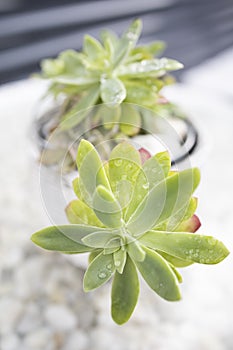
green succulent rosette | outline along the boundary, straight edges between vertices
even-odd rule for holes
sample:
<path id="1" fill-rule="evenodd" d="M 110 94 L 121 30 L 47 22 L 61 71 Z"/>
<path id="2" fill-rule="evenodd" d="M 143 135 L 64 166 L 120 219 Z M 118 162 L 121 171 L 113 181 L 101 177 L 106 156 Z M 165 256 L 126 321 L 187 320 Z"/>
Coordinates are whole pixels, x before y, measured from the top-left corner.
<path id="1" fill-rule="evenodd" d="M 137 108 L 132 107 L 127 109 L 121 106 L 122 102 L 139 105 L 161 114 L 176 113 L 178 109 L 166 101 L 165 106 L 160 91 L 164 86 L 171 83 L 174 79 L 167 75 L 168 72 L 180 69 L 184 66 L 176 60 L 156 57 L 161 53 L 165 46 L 163 42 L 158 41 L 145 45 L 136 47 L 142 28 L 142 21 L 138 19 L 131 23 L 130 27 L 119 37 L 114 33 L 106 30 L 101 33 L 101 42 L 89 35 L 84 36 L 83 51 L 68 50 L 61 52 L 57 58 L 43 60 L 41 64 L 41 77 L 50 80 L 49 93 L 56 97 L 61 94 L 65 99 L 61 110 L 60 125 L 61 130 L 68 130 L 77 126 L 86 118 L 91 107 L 98 104 L 106 104 L 95 119 L 99 118 L 101 123 L 107 125 L 108 129 L 117 122 L 119 126 L 119 131 L 129 136 L 137 134 L 143 121 L 146 116 L 138 112 Z M 138 128 L 126 126 L 131 123 L 140 127 Z"/>
<path id="2" fill-rule="evenodd" d="M 88 292 L 101 286 L 112 278 L 111 307 L 112 318 L 118 324 L 123 324 L 129 319 L 137 303 L 139 292 L 139 272 L 149 287 L 161 297 L 169 301 L 175 301 L 181 298 L 179 285 L 182 281 L 182 277 L 177 269 L 194 263 L 207 264 L 216 264 L 222 261 L 229 253 L 223 243 L 213 237 L 193 233 L 201 226 L 198 217 L 194 214 L 197 206 L 197 199 L 192 196 L 200 181 L 200 174 L 197 168 L 180 171 L 171 171 L 170 166 L 171 162 L 168 152 L 164 152 L 151 156 L 143 149 L 138 151 L 130 144 L 126 142 L 121 143 L 112 150 L 108 162 L 102 162 L 96 149 L 87 140 L 82 140 L 79 146 L 77 154 L 77 164 L 79 175 L 73 182 L 74 193 L 78 196 L 66 207 L 66 213 L 71 225 L 48 227 L 32 235 L 32 241 L 43 248 L 67 254 L 77 254 L 89 252 L 89 264 L 84 276 L 84 290 Z"/>

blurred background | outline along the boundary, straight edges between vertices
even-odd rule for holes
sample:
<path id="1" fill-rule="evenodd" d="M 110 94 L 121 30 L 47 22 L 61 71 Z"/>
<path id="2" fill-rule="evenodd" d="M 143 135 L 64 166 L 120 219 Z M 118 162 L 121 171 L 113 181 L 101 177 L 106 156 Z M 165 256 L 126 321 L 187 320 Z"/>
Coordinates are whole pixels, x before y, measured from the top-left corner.
<path id="1" fill-rule="evenodd" d="M 144 27 L 141 43 L 158 39 L 166 41 L 167 45 L 166 55 L 177 59 L 184 63 L 186 69 L 178 74 L 183 75 L 186 70 L 199 64 L 222 51 L 227 49 L 233 45 L 233 0 L 143 0 L 129 0 L 125 1 L 105 0 L 88 1 L 82 0 L 43 0 L 39 1 L 31 0 L 0 0 L 0 82 L 7 82 L 25 77 L 39 68 L 38 63 L 43 58 L 57 55 L 59 51 L 69 48 L 80 49 L 82 45 L 82 37 L 85 32 L 98 36 L 99 30 L 104 27 L 111 28 L 119 33 L 126 27 L 132 18 L 139 16 L 143 19 Z"/>
<path id="2" fill-rule="evenodd" d="M 83 34 L 89 33 L 97 37 L 101 29 L 110 28 L 121 34 L 134 17 L 142 17 L 144 26 L 140 43 L 163 39 L 168 44 L 164 55 L 184 62 L 185 68 L 176 73 L 178 84 L 167 88 L 165 97 L 184 108 L 200 133 L 201 143 L 197 158 L 190 163 L 201 167 L 202 179 L 197 195 L 199 199 L 198 214 L 202 222 L 200 233 L 213 235 L 223 241 L 232 253 L 233 249 L 232 227 L 233 189 L 232 184 L 233 160 L 233 0 L 91 0 L 0 0 L 0 158 L 1 163 L 0 186 L 0 350 L 201 350 L 233 350 L 233 303 L 232 254 L 218 266 L 201 266 L 197 264 L 181 271 L 184 281 L 181 287 L 183 299 L 180 303 L 166 303 L 143 286 L 139 303 L 131 320 L 123 327 L 116 326 L 111 320 L 109 310 L 109 286 L 90 294 L 83 293 L 82 286 L 83 271 L 70 263 L 63 255 L 44 251 L 34 246 L 30 240 L 31 233 L 51 223 L 42 204 L 38 162 L 33 151 L 35 144 L 33 137 L 32 126 L 39 99 L 45 92 L 45 85 L 34 79 L 28 79 L 31 73 L 38 71 L 41 58 L 55 56 L 62 50 L 70 48 L 81 49 Z"/>

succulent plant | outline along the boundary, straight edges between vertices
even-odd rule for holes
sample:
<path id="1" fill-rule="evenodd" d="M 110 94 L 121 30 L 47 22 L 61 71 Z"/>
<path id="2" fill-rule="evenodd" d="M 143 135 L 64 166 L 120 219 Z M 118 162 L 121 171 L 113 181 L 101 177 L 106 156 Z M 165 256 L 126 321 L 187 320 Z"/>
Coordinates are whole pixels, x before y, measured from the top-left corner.
<path id="1" fill-rule="evenodd" d="M 138 133 L 146 115 L 138 111 L 134 105 L 140 105 L 162 114 L 165 102 L 161 100 L 160 89 L 174 80 L 165 73 L 180 69 L 184 66 L 175 60 L 166 58 L 154 58 L 164 49 L 164 43 L 160 41 L 153 42 L 147 45 L 135 47 L 142 29 L 142 22 L 138 19 L 132 22 L 130 26 L 120 38 L 112 32 L 106 30 L 101 33 L 101 42 L 89 35 L 84 36 L 83 51 L 68 50 L 63 52 L 56 58 L 43 60 L 41 65 L 42 69 L 41 77 L 50 80 L 49 92 L 55 96 L 62 95 L 64 100 L 60 118 L 60 128 L 64 130 L 72 128 L 80 124 L 94 105 L 103 104 L 103 108 L 99 110 L 98 116 L 95 116 L 95 120 L 99 118 L 106 128 L 111 128 L 116 122 L 121 133 L 131 136 Z M 166 108 L 173 109 L 173 105 L 168 102 Z M 133 105 L 121 106 L 123 101 Z"/>
<path id="2" fill-rule="evenodd" d="M 180 171 L 171 171 L 169 153 L 164 152 L 151 156 L 144 150 L 136 150 L 131 144 L 124 142 L 116 146 L 112 151 L 108 162 L 103 163 L 93 145 L 86 140 L 82 140 L 79 146 L 77 156 L 77 164 L 79 175 L 73 182 L 73 187 L 78 199 L 73 200 L 66 208 L 66 213 L 71 225 L 48 227 L 32 235 L 32 241 L 43 248 L 67 254 L 77 254 L 89 252 L 89 265 L 84 276 L 84 290 L 88 292 L 102 286 L 113 276 L 112 291 L 112 317 L 117 324 L 124 324 L 130 317 L 137 302 L 139 291 L 138 270 L 151 289 L 164 299 L 171 301 L 179 300 L 181 296 L 179 286 L 182 278 L 176 267 L 184 267 L 194 263 L 209 264 L 216 264 L 223 260 L 229 253 L 223 243 L 212 237 L 193 233 L 201 226 L 198 217 L 194 214 L 197 206 L 197 199 L 192 196 L 199 183 L 200 174 L 197 168 Z"/>

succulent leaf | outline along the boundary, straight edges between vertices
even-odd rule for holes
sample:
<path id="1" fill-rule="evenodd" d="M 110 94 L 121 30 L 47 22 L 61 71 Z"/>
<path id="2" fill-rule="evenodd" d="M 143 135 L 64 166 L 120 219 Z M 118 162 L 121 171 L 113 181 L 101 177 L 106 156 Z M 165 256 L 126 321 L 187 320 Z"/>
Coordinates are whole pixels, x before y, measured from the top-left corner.
<path id="1" fill-rule="evenodd" d="M 99 85 L 94 85 L 89 91 L 88 93 L 81 97 L 78 103 L 70 110 L 63 117 L 62 123 L 61 123 L 60 127 L 62 130 L 66 130 L 72 128 L 81 122 L 86 116 L 88 112 L 88 109 L 96 103 L 98 99 L 100 94 L 100 90 Z"/>
<path id="2" fill-rule="evenodd" d="M 53 250 L 63 252 L 73 252 L 80 253 L 87 252 L 93 250 L 89 247 L 85 246 L 82 242 L 82 238 L 91 233 L 98 231 L 105 230 L 98 227 L 83 225 L 62 225 L 60 226 L 53 226 L 45 228 L 33 234 L 31 238 L 34 243 L 43 248 L 49 250 Z"/>
<path id="3" fill-rule="evenodd" d="M 101 221 L 99 220 L 94 212 L 90 207 L 80 200 L 74 200 L 69 203 L 65 210 L 68 219 L 71 224 L 83 224 L 100 227 L 104 227 Z"/>
<path id="4" fill-rule="evenodd" d="M 102 79 L 101 83 L 100 92 L 102 101 L 110 106 L 114 107 L 122 103 L 123 101 L 126 97 L 126 90 L 124 85 L 119 79 L 115 78 L 112 78 L 108 79 Z"/>
<path id="5" fill-rule="evenodd" d="M 100 253 L 90 264 L 86 272 L 85 273 L 83 281 L 84 290 L 87 292 L 95 289 L 106 283 L 112 276 L 115 271 L 114 260 L 113 262 L 113 257 L 111 254 L 107 255 Z"/>
<path id="6" fill-rule="evenodd" d="M 113 280 L 111 296 L 112 303 L 111 308 L 111 312 L 113 320 L 118 324 L 121 325 L 128 321 L 131 315 L 132 314 L 137 303 L 139 292 L 139 282 L 137 272 L 134 264 L 128 256 L 123 273 L 116 272 Z"/>
<path id="7" fill-rule="evenodd" d="M 97 216 L 105 226 L 116 228 L 121 226 L 122 224 L 122 211 L 120 206 L 113 194 L 103 186 L 99 185 L 96 189 L 93 198 L 93 208 Z"/>
<path id="8" fill-rule="evenodd" d="M 103 186 L 110 190 L 110 186 L 101 160 L 98 153 L 91 143 L 85 140 L 82 140 L 78 148 L 77 159 L 76 159 L 82 184 L 83 184 L 89 196 L 89 198 L 92 198 L 96 188 L 99 184 Z M 86 200 L 90 205 L 90 199 Z"/>
<path id="9" fill-rule="evenodd" d="M 216 264 L 226 258 L 229 252 L 222 242 L 216 239 L 211 236 L 206 236 L 197 234 L 178 232 L 149 231 L 142 236 L 139 240 L 140 242 L 148 247 L 155 249 L 158 249 L 164 252 L 181 259 L 203 264 Z"/>
<path id="10" fill-rule="evenodd" d="M 159 295 L 166 300 L 173 301 L 180 300 L 181 297 L 177 279 L 175 274 L 169 263 L 157 253 L 154 251 L 145 247 L 144 248 L 146 254 L 145 259 L 141 262 L 135 261 L 136 265 L 145 281 L 149 286 L 151 288 Z"/>

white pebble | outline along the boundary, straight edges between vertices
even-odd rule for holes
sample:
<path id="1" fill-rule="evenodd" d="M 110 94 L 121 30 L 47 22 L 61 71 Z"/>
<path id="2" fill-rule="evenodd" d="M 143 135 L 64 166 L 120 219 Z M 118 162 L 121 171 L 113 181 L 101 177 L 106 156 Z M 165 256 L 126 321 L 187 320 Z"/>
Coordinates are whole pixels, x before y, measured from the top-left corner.
<path id="1" fill-rule="evenodd" d="M 77 325 L 77 316 L 74 315 L 71 310 L 69 310 L 66 306 L 60 305 L 50 305 L 45 312 L 45 318 L 48 323 L 50 327 L 57 331 L 68 331 L 74 329 Z"/>
<path id="2" fill-rule="evenodd" d="M 37 330 L 30 333 L 26 336 L 24 342 L 26 346 L 27 347 L 32 350 L 39 350 L 47 348 L 50 342 L 52 348 L 52 336 L 51 331 L 45 328 L 40 328 L 42 329 L 37 329 Z"/>
<path id="3" fill-rule="evenodd" d="M 1 350 L 18 350 L 20 342 L 19 338 L 14 334 L 8 334 L 4 336 L 3 336 L 1 340 Z"/>
<path id="4" fill-rule="evenodd" d="M 10 297 L 5 297 L 0 300 L 0 333 L 5 334 L 5 333 L 13 331 L 18 320 L 23 310 L 23 306 L 21 302 Z"/>
<path id="5" fill-rule="evenodd" d="M 89 348 L 88 346 L 89 342 L 87 334 L 86 334 L 82 331 L 74 331 L 68 338 L 68 340 L 63 349 L 64 350 L 84 350 Z"/>
<path id="6" fill-rule="evenodd" d="M 40 323 L 41 323 L 40 318 L 40 312 L 36 304 L 31 303 L 26 306 L 25 311 L 19 322 L 17 326 L 17 332 L 21 333 L 19 334 L 24 334 L 28 333 L 33 330 L 39 327 Z"/>

